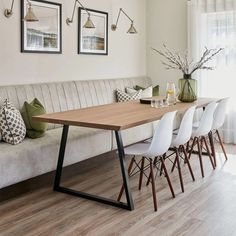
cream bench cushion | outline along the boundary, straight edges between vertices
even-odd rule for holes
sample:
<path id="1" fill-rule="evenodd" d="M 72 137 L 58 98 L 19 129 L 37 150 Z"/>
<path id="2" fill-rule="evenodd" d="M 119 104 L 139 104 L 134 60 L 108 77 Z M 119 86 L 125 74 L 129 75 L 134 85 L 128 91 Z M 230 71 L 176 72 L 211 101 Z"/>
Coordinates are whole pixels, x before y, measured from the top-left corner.
<path id="1" fill-rule="evenodd" d="M 60 141 L 62 130 L 62 128 L 58 128 L 47 131 L 44 137 L 37 139 L 32 139 L 26 138 L 21 144 L 13 146 L 6 143 L 1 143 L 0 148 L 1 148 L 0 161 L 0 189 L 18 182 L 55 170 L 57 162 Z M 77 127 L 70 127 L 69 132 L 64 165 L 66 166 L 106 152 L 111 149 L 111 132 L 107 131 Z"/>

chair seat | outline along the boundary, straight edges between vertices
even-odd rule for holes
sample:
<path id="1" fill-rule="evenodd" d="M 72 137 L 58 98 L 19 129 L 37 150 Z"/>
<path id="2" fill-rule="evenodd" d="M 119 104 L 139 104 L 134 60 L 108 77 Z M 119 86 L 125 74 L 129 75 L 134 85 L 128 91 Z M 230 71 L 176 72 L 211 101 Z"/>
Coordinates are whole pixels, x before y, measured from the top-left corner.
<path id="1" fill-rule="evenodd" d="M 177 128 L 176 131 L 175 129 L 172 136 L 172 140 L 170 148 L 171 147 L 177 146 L 176 145 L 175 140 L 178 134 L 178 130 L 179 131 Z M 145 143 L 151 143 L 152 142 L 152 138 L 145 140 Z"/>
<path id="2" fill-rule="evenodd" d="M 126 155 L 145 155 L 147 152 L 150 146 L 150 143 L 137 143 L 139 144 L 135 144 L 128 147 L 124 149 Z"/>
<path id="3" fill-rule="evenodd" d="M 198 131 L 197 133 L 198 127 L 193 127 L 192 132 L 192 138 L 200 136 L 205 136 L 209 133 L 202 133 L 200 135 Z"/>

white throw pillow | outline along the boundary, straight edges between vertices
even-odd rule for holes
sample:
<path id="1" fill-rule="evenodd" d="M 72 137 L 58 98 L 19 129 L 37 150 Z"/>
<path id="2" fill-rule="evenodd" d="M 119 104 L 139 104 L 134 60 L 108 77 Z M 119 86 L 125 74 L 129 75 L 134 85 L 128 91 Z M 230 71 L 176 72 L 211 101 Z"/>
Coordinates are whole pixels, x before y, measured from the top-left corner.
<path id="1" fill-rule="evenodd" d="M 8 143 L 15 145 L 21 143 L 25 137 L 26 133 L 26 128 L 23 120 L 19 111 L 6 99 L 3 104 L 0 110 L 0 123 L 2 140 Z"/>
<path id="2" fill-rule="evenodd" d="M 145 98 L 152 97 L 153 89 L 153 87 L 151 86 L 147 87 L 146 89 L 142 90 L 141 89 L 141 93 L 140 98 Z M 138 91 L 132 88 L 127 87 L 126 90 L 126 92 L 130 95 L 131 95 L 137 92 Z"/>
<path id="3" fill-rule="evenodd" d="M 129 94 L 118 89 L 116 91 L 117 101 L 120 102 L 126 102 L 128 101 L 140 99 L 141 94 L 142 90 L 136 91 L 135 93 L 131 94 Z"/>

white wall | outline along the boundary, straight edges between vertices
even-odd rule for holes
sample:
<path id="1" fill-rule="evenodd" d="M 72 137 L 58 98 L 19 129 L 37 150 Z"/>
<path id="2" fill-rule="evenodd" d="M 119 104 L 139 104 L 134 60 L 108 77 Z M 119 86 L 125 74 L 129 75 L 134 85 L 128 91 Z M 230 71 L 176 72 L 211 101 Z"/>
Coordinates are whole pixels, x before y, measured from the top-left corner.
<path id="1" fill-rule="evenodd" d="M 55 2 L 63 3 L 62 14 L 62 33 L 63 53 L 58 55 L 48 54 L 38 54 L 20 53 L 20 0 L 15 0 L 14 11 L 14 15 L 9 19 L 5 18 L 2 12 L 6 8 L 10 7 L 10 0 L 0 0 L 0 85 L 30 83 L 54 81 L 77 80 L 81 80 L 105 78 L 131 77 L 135 76 L 146 75 L 146 0 L 83 0 L 84 5 L 89 8 L 109 12 L 109 56 L 77 55 L 77 20 L 77 11 L 74 22 L 69 28 L 65 22 L 66 17 L 71 16 L 74 0 L 56 0 Z M 119 27 L 118 31 L 114 32 L 110 30 L 110 26 L 116 19 L 120 7 L 124 8 L 127 12 L 135 21 L 135 25 L 138 31 L 138 35 L 128 35 L 126 32 L 130 25 L 128 20 L 122 16 L 119 23 Z"/>
<path id="2" fill-rule="evenodd" d="M 160 62 L 161 57 L 155 52 L 151 48 L 163 49 L 162 48 L 163 43 L 166 43 L 169 48 L 184 52 L 187 48 L 187 0 L 147 0 L 147 63 L 147 73 L 152 79 L 155 84 L 160 84 L 162 94 L 165 90 L 167 81 L 173 81 L 177 84 L 178 79 L 182 77 L 182 75 L 179 71 L 175 71 L 165 70 L 164 66 Z"/>

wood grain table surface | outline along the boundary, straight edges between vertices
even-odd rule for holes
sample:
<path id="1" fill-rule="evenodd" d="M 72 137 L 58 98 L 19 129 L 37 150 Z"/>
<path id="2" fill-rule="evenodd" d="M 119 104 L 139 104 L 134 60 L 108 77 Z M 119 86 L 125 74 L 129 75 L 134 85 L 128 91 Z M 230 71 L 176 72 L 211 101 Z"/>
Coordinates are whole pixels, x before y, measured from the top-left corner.
<path id="1" fill-rule="evenodd" d="M 142 104 L 138 101 L 140 100 L 121 103 L 115 103 L 84 108 L 59 112 L 32 117 L 36 121 L 58 124 L 78 126 L 85 127 L 102 129 L 118 131 L 123 130 L 137 126 L 157 120 L 161 118 L 165 113 L 177 110 L 179 112 L 183 112 L 190 107 L 195 105 L 199 108 L 203 107 L 213 101 L 219 102 L 221 99 L 216 98 L 200 98 L 196 101 L 191 103 L 187 103 L 177 102 L 176 105 L 166 107 L 158 108 L 153 108 L 148 104 Z M 160 99 L 160 97 L 155 97 L 156 99 Z"/>

